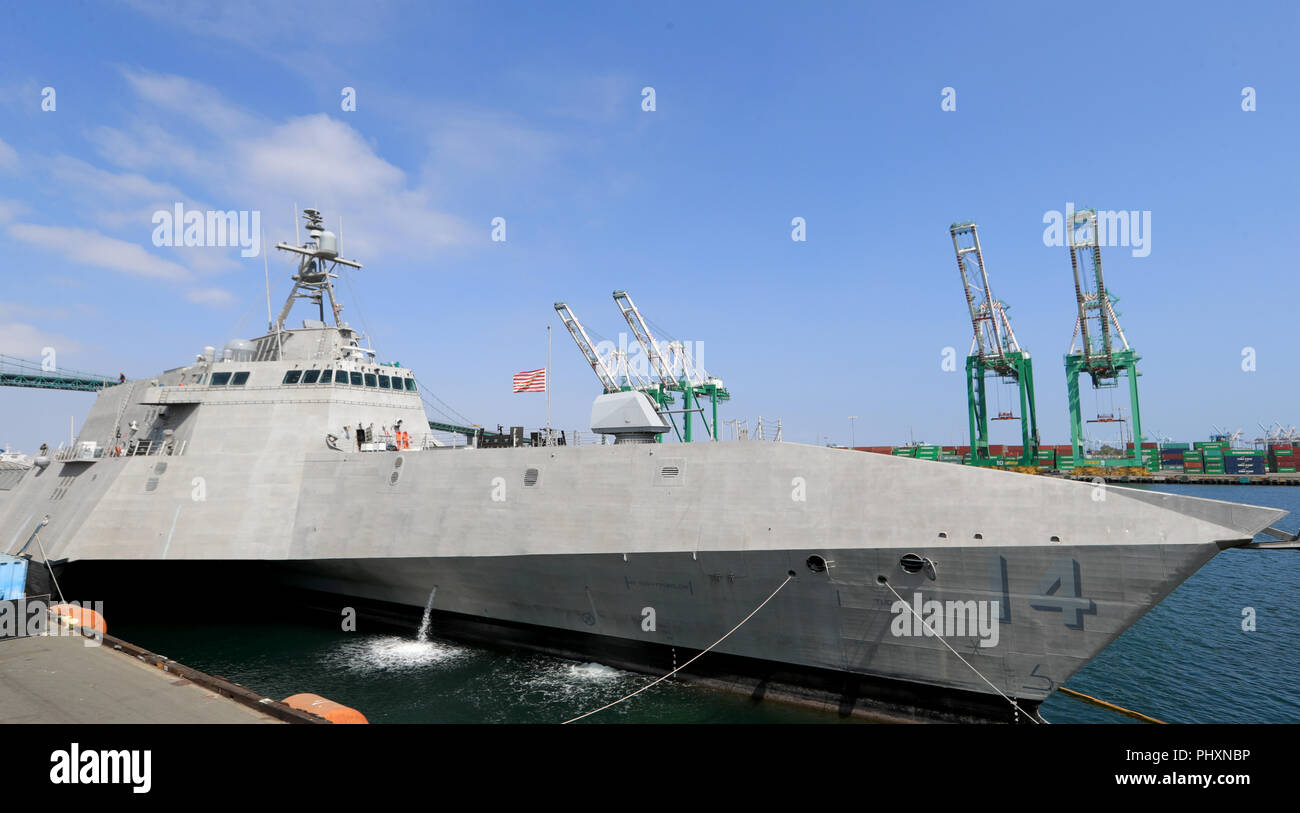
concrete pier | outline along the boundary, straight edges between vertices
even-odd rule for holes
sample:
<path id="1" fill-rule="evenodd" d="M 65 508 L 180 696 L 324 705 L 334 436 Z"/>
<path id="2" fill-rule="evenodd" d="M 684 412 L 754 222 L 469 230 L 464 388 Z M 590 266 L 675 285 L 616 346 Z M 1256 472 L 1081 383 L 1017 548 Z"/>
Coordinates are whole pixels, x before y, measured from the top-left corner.
<path id="1" fill-rule="evenodd" d="M 287 722 L 326 723 L 323 719 L 260 696 L 246 688 L 200 672 L 105 634 L 101 645 L 91 646 L 79 635 L 50 635 L 0 639 L 0 724 L 21 723 L 282 723 Z"/>

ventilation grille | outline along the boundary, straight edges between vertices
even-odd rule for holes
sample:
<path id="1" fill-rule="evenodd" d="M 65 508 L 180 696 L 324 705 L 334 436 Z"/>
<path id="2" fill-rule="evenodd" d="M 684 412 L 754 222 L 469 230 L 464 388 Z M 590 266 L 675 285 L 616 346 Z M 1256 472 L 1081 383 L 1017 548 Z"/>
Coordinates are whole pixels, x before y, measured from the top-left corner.
<path id="1" fill-rule="evenodd" d="M 154 468 L 154 473 L 158 475 L 162 475 L 166 470 L 168 463 L 163 461 L 159 461 Z"/>
<path id="2" fill-rule="evenodd" d="M 144 488 L 145 492 L 152 492 L 156 491 L 160 480 L 156 477 L 151 477 L 146 482 Z"/>
<path id="3" fill-rule="evenodd" d="M 404 463 L 404 458 L 402 455 L 398 455 L 394 461 L 394 469 L 396 470 L 401 469 Z"/>
<path id="4" fill-rule="evenodd" d="M 660 475 L 665 478 L 674 478 L 679 476 L 681 472 L 679 467 L 675 465 L 662 466 L 660 470 Z"/>
<path id="5" fill-rule="evenodd" d="M 535 468 L 530 468 L 525 471 L 524 476 L 524 485 L 527 487 L 532 487 L 537 485 L 539 477 L 539 470 Z"/>
<path id="6" fill-rule="evenodd" d="M 395 485 L 399 482 L 400 478 L 400 471 L 394 470 L 390 475 L 389 479 L 390 485 Z"/>

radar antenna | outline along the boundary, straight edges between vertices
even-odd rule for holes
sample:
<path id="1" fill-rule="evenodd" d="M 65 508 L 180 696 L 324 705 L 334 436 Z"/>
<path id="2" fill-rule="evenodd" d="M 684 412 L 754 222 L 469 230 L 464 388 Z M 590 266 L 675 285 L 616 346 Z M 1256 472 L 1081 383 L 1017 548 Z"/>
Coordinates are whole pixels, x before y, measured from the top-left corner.
<path id="1" fill-rule="evenodd" d="M 342 265 L 357 269 L 362 269 L 361 263 L 340 257 L 338 236 L 324 228 L 324 222 L 319 210 L 309 208 L 303 210 L 303 217 L 307 221 L 308 241 L 301 246 L 295 246 L 280 242 L 274 248 L 301 255 L 296 272 L 292 277 L 295 284 L 273 326 L 274 331 L 278 333 L 284 330 L 284 324 L 296 299 L 306 299 L 318 306 L 321 322 L 325 322 L 325 300 L 328 299 L 335 326 L 343 327 L 341 316 L 343 305 L 335 296 L 332 280 L 338 277 L 337 266 Z"/>

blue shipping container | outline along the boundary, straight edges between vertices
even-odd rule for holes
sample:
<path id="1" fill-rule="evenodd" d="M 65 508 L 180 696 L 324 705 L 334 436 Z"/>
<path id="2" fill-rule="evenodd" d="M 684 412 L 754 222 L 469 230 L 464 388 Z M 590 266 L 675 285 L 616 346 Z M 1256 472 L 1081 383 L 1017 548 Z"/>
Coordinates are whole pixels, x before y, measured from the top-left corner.
<path id="1" fill-rule="evenodd" d="M 9 601 L 25 597 L 25 587 L 28 561 L 24 559 L 7 555 L 0 555 L 0 601 Z"/>

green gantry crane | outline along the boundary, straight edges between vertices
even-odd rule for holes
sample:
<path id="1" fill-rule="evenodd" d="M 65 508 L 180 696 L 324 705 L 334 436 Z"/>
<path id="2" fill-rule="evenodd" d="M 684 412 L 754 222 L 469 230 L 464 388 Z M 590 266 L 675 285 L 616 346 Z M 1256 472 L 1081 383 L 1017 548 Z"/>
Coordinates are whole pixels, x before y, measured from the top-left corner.
<path id="1" fill-rule="evenodd" d="M 1127 378 L 1130 403 L 1131 432 L 1133 449 L 1122 456 L 1103 458 L 1106 466 L 1143 466 L 1141 425 L 1137 382 L 1139 357 L 1129 345 L 1112 304 L 1119 299 L 1112 299 L 1104 281 L 1095 208 L 1074 212 L 1066 225 L 1078 310 L 1070 351 L 1065 357 L 1073 455 L 1075 466 L 1083 465 L 1083 428 L 1078 377 L 1085 374 L 1089 375 L 1094 390 L 1118 388 L 1121 372 Z M 1123 417 L 1112 412 L 1088 421 L 1099 423 L 1123 423 Z"/>
<path id="2" fill-rule="evenodd" d="M 696 365 L 695 360 L 682 342 L 672 340 L 662 349 L 655 339 L 648 325 L 626 291 L 613 291 L 613 297 L 631 330 L 647 356 L 651 373 L 658 379 L 657 388 L 661 399 L 671 392 L 680 392 L 683 396 L 683 407 L 679 412 L 684 417 L 680 438 L 684 443 L 693 441 L 693 415 L 699 411 L 707 437 L 718 441 L 718 404 L 731 398 L 720 379 L 710 376 Z M 712 423 L 705 417 L 702 401 L 709 400 L 712 411 Z M 661 412 L 669 416 L 678 411 L 665 409 L 671 402 L 670 397 L 663 405 Z"/>
<path id="3" fill-rule="evenodd" d="M 971 461 L 972 465 L 991 465 L 987 381 L 990 377 L 1017 384 L 1021 414 L 1017 417 L 1011 410 L 999 411 L 991 420 L 1020 420 L 1022 439 L 1021 465 L 1036 465 L 1039 438 L 1033 384 L 1032 360 L 1029 353 L 1019 346 L 1006 313 L 1007 305 L 993 297 L 975 222 L 961 222 L 949 226 L 972 323 L 973 339 L 966 365 Z"/>

